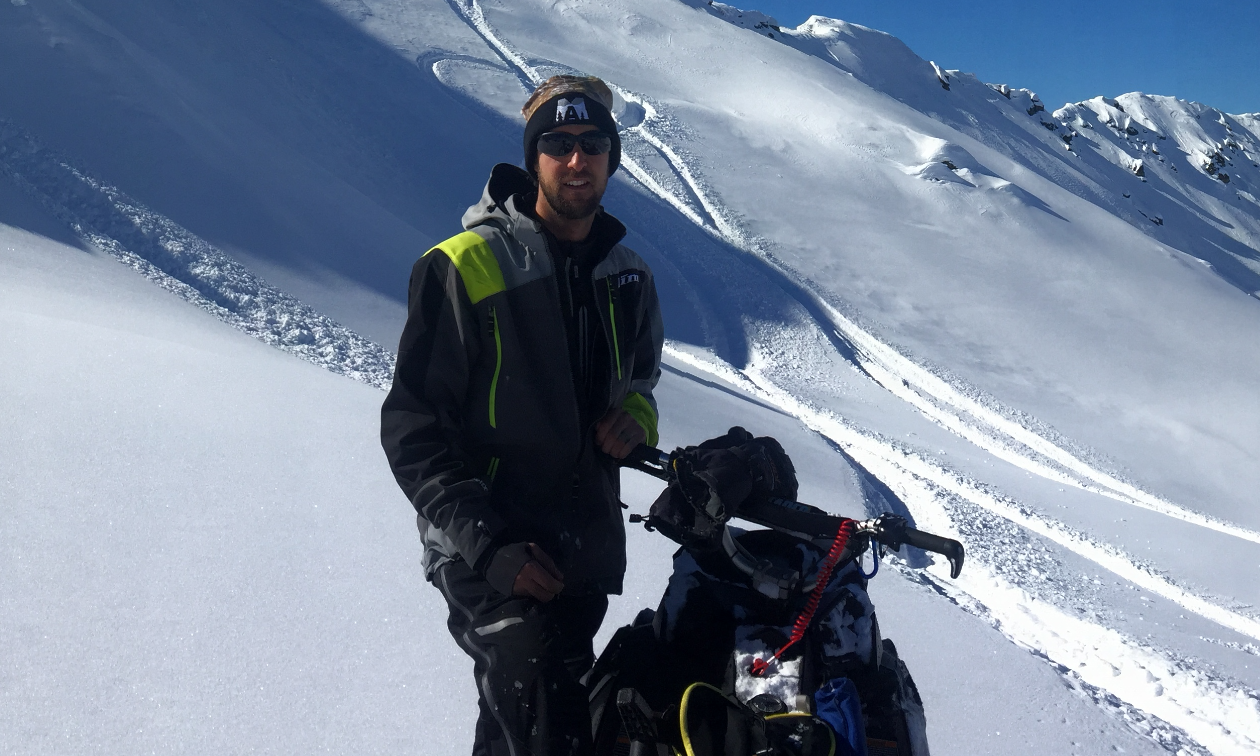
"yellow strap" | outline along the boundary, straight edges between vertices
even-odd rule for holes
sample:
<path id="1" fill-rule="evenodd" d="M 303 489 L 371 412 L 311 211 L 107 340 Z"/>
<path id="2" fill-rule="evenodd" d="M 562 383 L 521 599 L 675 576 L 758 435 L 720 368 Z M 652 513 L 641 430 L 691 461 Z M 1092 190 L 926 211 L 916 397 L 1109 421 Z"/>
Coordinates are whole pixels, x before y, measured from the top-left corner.
<path id="1" fill-rule="evenodd" d="M 685 756 L 696 756 L 689 737 L 686 725 L 688 705 L 692 691 L 698 688 L 708 688 L 726 697 L 718 687 L 702 682 L 697 682 L 689 686 L 683 694 L 679 710 L 679 727 L 682 737 L 685 752 Z M 763 718 L 768 721 L 774 719 L 792 717 L 801 717 L 814 718 L 810 714 L 802 712 L 788 712 L 780 714 L 770 715 Z M 837 747 L 837 740 L 834 732 L 828 725 L 826 729 L 830 739 L 829 756 L 835 756 Z"/>
<path id="2" fill-rule="evenodd" d="M 711 685 L 701 682 L 690 684 L 683 695 L 680 703 L 679 712 L 679 728 L 682 735 L 685 756 L 696 756 L 688 734 L 686 726 L 688 705 L 690 700 L 690 696 L 693 691 L 699 688 L 708 688 L 716 692 L 721 696 L 721 690 Z"/>

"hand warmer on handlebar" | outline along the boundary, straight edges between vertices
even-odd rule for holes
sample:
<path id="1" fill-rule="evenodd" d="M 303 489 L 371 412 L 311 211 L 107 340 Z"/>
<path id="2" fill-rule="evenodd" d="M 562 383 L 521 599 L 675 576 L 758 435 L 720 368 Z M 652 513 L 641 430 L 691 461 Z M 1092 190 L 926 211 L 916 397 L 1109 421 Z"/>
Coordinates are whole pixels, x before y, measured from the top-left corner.
<path id="1" fill-rule="evenodd" d="M 798 484 L 791 460 L 778 442 L 770 437 L 755 438 L 743 428 L 735 426 L 724 435 L 672 453 L 669 460 L 671 483 L 651 507 L 650 522 L 668 537 L 684 545 L 698 545 L 720 537 L 723 525 L 748 501 L 766 501 L 772 498 L 795 499 Z"/>

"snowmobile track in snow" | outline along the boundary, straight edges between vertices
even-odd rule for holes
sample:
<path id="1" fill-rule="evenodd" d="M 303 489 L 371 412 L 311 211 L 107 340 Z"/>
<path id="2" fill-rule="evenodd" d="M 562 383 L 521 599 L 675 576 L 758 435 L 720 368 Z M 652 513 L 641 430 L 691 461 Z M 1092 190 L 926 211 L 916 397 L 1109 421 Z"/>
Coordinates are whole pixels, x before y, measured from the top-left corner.
<path id="1" fill-rule="evenodd" d="M 983 549 L 970 548 L 968 567 L 958 581 L 947 579 L 948 569 L 936 564 L 927 573 L 911 568 L 903 572 L 990 624 L 1012 642 L 1050 664 L 1072 687 L 1130 728 L 1175 753 L 1247 754 L 1260 747 L 1248 734 L 1260 732 L 1260 694 L 1141 643 L 1119 631 L 1080 618 L 1012 584 L 998 567 L 986 561 Z M 669 346 L 666 351 L 673 359 L 735 386 L 797 418 L 809 428 L 837 444 L 913 506 L 920 528 L 962 539 L 941 493 L 974 503 L 987 497 L 995 509 L 1020 512 L 1018 506 L 916 452 L 864 430 L 827 411 L 809 406 L 793 396 L 725 364 L 712 363 Z M 1113 559 L 1128 571 L 1143 569 L 1117 551 Z M 1109 549 L 1080 537 L 1098 549 Z"/>
<path id="2" fill-rule="evenodd" d="M 673 176 L 686 187 L 687 197 L 679 197 L 664 186 L 665 182 L 631 157 L 622 161 L 640 183 L 719 240 L 762 261 L 768 274 L 808 311 L 841 355 L 891 393 L 908 402 L 933 421 L 991 453 L 1038 475 L 1260 545 L 1260 533 L 1180 506 L 1160 498 L 1082 459 L 1080 455 L 1012 418 L 1018 416 L 994 402 L 973 398 L 981 393 L 970 386 L 956 386 L 919 365 L 845 316 L 803 275 L 776 259 L 763 242 L 746 234 L 677 151 L 652 131 L 651 124 L 667 120 L 653 100 L 608 82 L 625 101 L 634 103 L 646 111 L 641 122 L 625 129 L 651 146 L 669 166 Z M 477 0 L 448 0 L 480 37 L 508 64 L 523 83 L 540 84 L 546 78 L 492 29 Z"/>
<path id="3" fill-rule="evenodd" d="M 980 619 L 1053 668 L 1071 688 L 1135 732 L 1151 739 L 1170 752 L 1190 756 L 1211 756 L 1209 752 L 1193 740 L 1184 730 L 1138 708 L 1102 688 L 1085 681 L 1077 671 L 1057 661 L 1042 650 L 1025 645 L 1005 631 L 1004 623 L 987 607 L 970 595 L 951 587 L 947 581 L 924 571 L 893 564 L 899 573 L 907 580 L 927 588 L 966 612 Z"/>
<path id="4" fill-rule="evenodd" d="M 692 203 L 666 190 L 663 182 L 630 158 L 623 161 L 641 183 L 706 231 L 763 264 L 762 270 L 806 310 L 839 354 L 882 387 L 912 405 L 931 420 L 998 457 L 1038 475 L 1258 544 L 1260 534 L 1183 508 L 1152 495 L 1106 471 L 1098 469 L 1055 442 L 1009 418 L 1015 414 L 990 407 L 967 394 L 980 392 L 955 386 L 917 364 L 846 317 L 812 287 L 808 279 L 775 259 L 761 242 L 743 233 L 674 149 L 652 133 L 648 125 L 663 118 L 654 102 L 609 82 L 621 97 L 645 109 L 644 121 L 628 128 L 657 150 L 705 212 L 703 217 L 692 208 Z M 1022 510 L 1012 502 L 997 505 L 993 496 L 983 495 L 977 504 L 1044 536 L 1126 578 L 1236 631 L 1260 640 L 1260 623 L 1232 612 L 1177 587 L 1111 548 L 1092 541 L 1053 519 Z M 497 51 L 503 61 L 517 68 L 519 78 L 538 84 L 545 79 L 522 55 L 509 47 L 490 27 L 476 0 L 463 4 L 452 2 L 478 34 Z"/>
<path id="5" fill-rule="evenodd" d="M 782 284 L 786 293 L 803 306 L 840 354 L 883 388 L 915 407 L 927 418 L 994 455 L 1041 476 L 1251 542 L 1260 543 L 1259 533 L 1174 505 L 1086 461 L 1080 455 L 1013 418 L 1019 416 L 994 402 L 975 399 L 980 391 L 955 385 L 917 364 L 844 315 L 805 277 L 776 259 L 763 242 L 744 233 L 680 155 L 649 128 L 650 122 L 664 117 L 649 99 L 617 87 L 618 94 L 645 109 L 644 121 L 627 129 L 651 145 L 670 167 L 671 177 L 687 187 L 683 198 L 665 188 L 665 182 L 631 158 L 625 164 L 638 181 L 707 232 L 762 263 L 770 278 Z M 1207 619 L 1248 636 L 1260 640 L 1260 622 L 1220 606 L 1177 585 L 1117 549 L 1097 542 L 1049 517 L 1034 512 L 917 454 L 909 453 L 848 425 L 843 420 L 805 405 L 771 382 L 732 368 L 737 383 L 746 382 L 756 394 L 765 397 L 838 444 L 870 471 L 918 488 L 925 481 L 1001 517 Z M 536 84 L 545 78 L 491 28 L 478 1 L 451 2 L 470 26 L 527 80 Z M 1214 680 L 1189 682 L 1193 697 L 1217 698 L 1209 688 L 1224 686 L 1230 696 L 1253 700 L 1256 694 Z M 1189 709 L 1171 715 L 1200 739 L 1216 740 L 1210 726 Z M 1158 703 L 1129 691 L 1127 697 L 1098 680 L 1099 687 L 1148 712 Z M 947 511 L 941 511 L 932 526 L 939 531 L 956 531 Z M 1021 633 L 1003 629 L 1008 638 L 1025 648 L 1038 647 Z M 674 357 L 707 369 L 693 357 L 674 350 Z M 1260 709 L 1247 711 L 1258 720 L 1253 731 L 1260 731 Z M 708 372 L 730 380 L 723 370 L 708 366 Z M 1166 747 L 1180 739 L 1152 738 Z M 978 598 L 990 592 L 974 585 Z M 1145 734 L 1160 731 L 1153 723 Z M 1220 753 L 1233 751 L 1229 742 Z M 1116 632 L 1090 624 L 1102 632 Z M 1221 700 L 1211 704 L 1219 712 Z"/>

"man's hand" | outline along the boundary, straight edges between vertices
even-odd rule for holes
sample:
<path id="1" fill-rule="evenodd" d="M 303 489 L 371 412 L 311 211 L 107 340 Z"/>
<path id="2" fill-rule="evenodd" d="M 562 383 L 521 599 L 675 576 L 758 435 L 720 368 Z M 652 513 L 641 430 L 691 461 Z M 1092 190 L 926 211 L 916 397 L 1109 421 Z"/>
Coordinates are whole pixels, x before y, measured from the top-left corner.
<path id="1" fill-rule="evenodd" d="M 499 548 L 486 571 L 486 578 L 493 588 L 504 594 L 518 596 L 529 596 L 543 603 L 548 602 L 564 589 L 563 576 L 551 558 L 538 546 L 532 543 L 515 543 Z"/>
<path id="2" fill-rule="evenodd" d="M 521 596 L 530 596 L 541 602 L 548 602 L 564 589 L 563 576 L 551 558 L 536 544 L 530 543 L 525 547 L 532 557 L 521 569 L 514 581 L 512 595 Z"/>
<path id="3" fill-rule="evenodd" d="M 621 408 L 613 407 L 595 426 L 595 441 L 602 451 L 617 459 L 624 459 L 636 447 L 647 440 L 646 432 L 634 417 Z"/>

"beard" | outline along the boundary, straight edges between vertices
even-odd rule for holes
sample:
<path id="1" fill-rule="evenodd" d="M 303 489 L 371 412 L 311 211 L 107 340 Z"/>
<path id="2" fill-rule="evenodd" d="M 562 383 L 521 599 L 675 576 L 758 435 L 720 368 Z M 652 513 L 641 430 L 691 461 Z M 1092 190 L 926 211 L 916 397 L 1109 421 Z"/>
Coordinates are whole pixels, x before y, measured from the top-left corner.
<path id="1" fill-rule="evenodd" d="M 539 176 L 539 187 L 546 200 L 557 215 L 568 220 L 582 220 L 591 216 L 598 210 L 605 187 L 596 187 L 593 177 L 588 175 L 568 176 L 563 179 L 552 182 L 547 177 Z M 587 197 L 579 199 L 566 197 L 561 193 L 564 182 L 577 178 L 584 178 L 590 181 L 595 191 Z"/>

